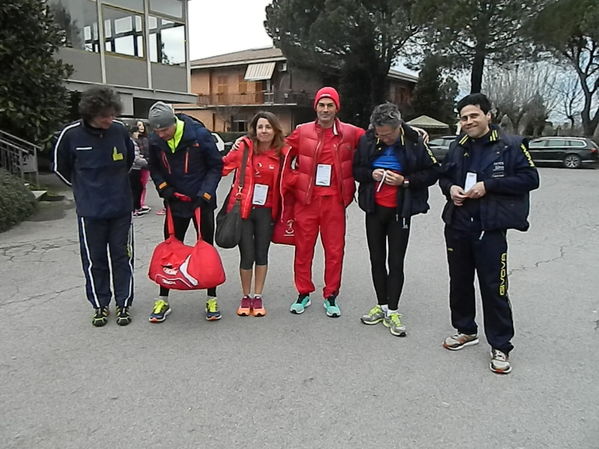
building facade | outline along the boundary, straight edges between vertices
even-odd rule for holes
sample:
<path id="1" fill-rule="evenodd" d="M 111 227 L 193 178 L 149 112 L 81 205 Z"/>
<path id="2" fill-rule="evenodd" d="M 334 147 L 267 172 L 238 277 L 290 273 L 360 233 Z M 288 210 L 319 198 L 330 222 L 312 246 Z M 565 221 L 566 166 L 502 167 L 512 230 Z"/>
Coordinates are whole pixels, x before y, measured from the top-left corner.
<path id="1" fill-rule="evenodd" d="M 182 105 L 175 105 L 175 109 L 198 118 L 209 128 L 218 132 L 245 132 L 249 122 L 255 113 L 261 110 L 267 110 L 276 114 L 279 118 L 286 134 L 290 133 L 297 124 L 315 119 L 312 103 L 316 91 L 323 86 L 323 81 L 316 72 L 289 66 L 287 60 L 280 49 L 272 47 L 242 51 L 191 61 L 191 91 L 198 96 L 196 104 Z M 418 78 L 408 74 L 391 70 L 388 79 L 388 100 L 401 105 L 411 102 L 413 90 Z"/>
<path id="2" fill-rule="evenodd" d="M 123 116 L 146 117 L 149 108 L 153 102 L 160 100 L 171 103 L 187 103 L 196 101 L 195 96 L 190 93 L 190 71 L 188 41 L 188 0 L 47 0 L 56 22 L 64 31 L 64 43 L 57 56 L 74 67 L 74 72 L 65 82 L 68 90 L 83 91 L 94 85 L 106 85 L 115 89 L 119 94 L 124 105 Z"/>

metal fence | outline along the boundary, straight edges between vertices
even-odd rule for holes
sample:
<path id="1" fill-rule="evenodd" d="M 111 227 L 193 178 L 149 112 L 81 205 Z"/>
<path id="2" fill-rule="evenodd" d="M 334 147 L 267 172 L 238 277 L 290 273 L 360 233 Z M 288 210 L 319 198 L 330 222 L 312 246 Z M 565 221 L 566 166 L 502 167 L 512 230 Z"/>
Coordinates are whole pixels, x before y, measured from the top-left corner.
<path id="1" fill-rule="evenodd" d="M 31 175 L 35 178 L 35 183 L 38 184 L 38 168 L 37 157 L 40 147 L 32 143 L 15 136 L 4 131 L 0 130 L 0 166 L 13 174 L 25 179 L 25 175 Z"/>

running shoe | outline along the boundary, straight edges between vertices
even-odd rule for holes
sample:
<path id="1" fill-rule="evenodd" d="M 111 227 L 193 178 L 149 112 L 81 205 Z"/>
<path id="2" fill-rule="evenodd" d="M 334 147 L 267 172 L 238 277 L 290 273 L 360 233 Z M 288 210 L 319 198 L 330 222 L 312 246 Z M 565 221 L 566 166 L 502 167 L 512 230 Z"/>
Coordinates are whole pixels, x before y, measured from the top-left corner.
<path id="1" fill-rule="evenodd" d="M 338 305 L 336 305 L 336 296 L 334 295 L 330 295 L 324 302 L 324 307 L 326 311 L 326 315 L 329 317 L 335 318 L 340 317 L 341 313 L 340 309 Z"/>
<path id="2" fill-rule="evenodd" d="M 240 316 L 249 316 L 251 312 L 251 298 L 247 295 L 246 295 L 240 300 L 240 305 L 237 310 L 237 314 Z"/>
<path id="3" fill-rule="evenodd" d="M 121 307 L 117 306 L 116 311 L 116 320 L 117 324 L 121 326 L 125 326 L 131 323 L 132 319 L 129 311 L 129 307 Z"/>
<path id="4" fill-rule="evenodd" d="M 443 347 L 449 350 L 459 350 L 467 346 L 479 344 L 479 340 L 477 334 L 464 334 L 459 332 L 446 338 L 443 343 Z"/>
<path id="5" fill-rule="evenodd" d="M 383 322 L 384 326 L 388 328 L 391 334 L 397 336 L 402 337 L 406 336 L 406 331 L 405 327 L 401 322 L 401 316 L 398 312 L 393 312 L 383 318 Z"/>
<path id="6" fill-rule="evenodd" d="M 171 312 L 171 309 L 168 302 L 161 299 L 156 300 L 151 314 L 149 318 L 149 322 L 156 323 L 163 322 L 166 318 Z"/>
<path id="7" fill-rule="evenodd" d="M 490 369 L 494 372 L 500 374 L 507 374 L 511 372 L 511 367 L 508 354 L 507 354 L 500 350 L 496 349 L 491 349 L 491 356 Z"/>
<path id="8" fill-rule="evenodd" d="M 309 294 L 299 294 L 297 300 L 292 304 L 290 308 L 290 312 L 294 314 L 302 314 L 305 310 L 305 309 L 311 305 L 311 302 Z"/>
<path id="9" fill-rule="evenodd" d="M 373 325 L 377 324 L 381 322 L 385 316 L 385 312 L 382 310 L 381 306 L 377 304 L 377 305 L 371 308 L 368 313 L 361 317 L 361 323 L 369 325 Z"/>
<path id="10" fill-rule="evenodd" d="M 209 321 L 220 320 L 222 317 L 221 313 L 218 307 L 217 298 L 215 297 L 209 297 L 207 301 L 205 306 L 206 318 Z"/>
<path id="11" fill-rule="evenodd" d="M 102 307 L 95 309 L 95 312 L 92 318 L 92 325 L 96 327 L 101 327 L 107 324 L 107 317 L 109 314 L 109 310 L 107 306 L 103 307 Z"/>
<path id="12" fill-rule="evenodd" d="M 266 311 L 264 307 L 263 301 L 261 296 L 255 296 L 251 301 L 251 315 L 255 317 L 262 317 L 266 315 Z"/>

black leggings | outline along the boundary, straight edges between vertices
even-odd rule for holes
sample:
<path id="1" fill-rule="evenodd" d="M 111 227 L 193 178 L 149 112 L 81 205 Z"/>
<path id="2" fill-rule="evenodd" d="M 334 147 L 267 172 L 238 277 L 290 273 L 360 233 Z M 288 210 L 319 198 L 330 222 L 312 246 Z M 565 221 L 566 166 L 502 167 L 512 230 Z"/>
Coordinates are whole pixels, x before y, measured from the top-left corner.
<path id="1" fill-rule="evenodd" d="M 214 210 L 209 208 L 200 208 L 200 216 L 201 222 L 200 229 L 203 240 L 211 244 L 213 244 L 215 224 L 214 223 Z M 173 216 L 174 230 L 175 236 L 179 241 L 184 241 L 185 235 L 191 220 L 193 220 L 194 226 L 197 234 L 197 223 L 195 217 L 181 217 Z M 160 289 L 160 296 L 168 296 L 170 290 L 161 286 Z M 164 233 L 165 241 L 168 237 L 167 219 L 165 216 L 164 229 Z M 216 287 L 207 289 L 208 296 L 216 296 Z"/>
<path id="2" fill-rule="evenodd" d="M 141 208 L 141 198 L 143 187 L 141 181 L 141 170 L 132 169 L 129 174 L 130 183 L 133 197 L 134 209 L 137 210 Z"/>
<path id="3" fill-rule="evenodd" d="M 396 209 L 376 205 L 374 214 L 366 214 L 366 231 L 370 256 L 372 276 L 379 306 L 387 304 L 390 310 L 397 309 L 404 282 L 404 260 L 409 238 L 409 226 L 406 230 L 402 228 L 402 220 L 396 220 Z M 387 256 L 387 242 L 389 250 Z"/>
<path id="4" fill-rule="evenodd" d="M 253 208 L 248 219 L 242 220 L 242 233 L 239 245 L 240 257 L 240 268 L 246 270 L 251 270 L 254 265 L 268 265 L 268 253 L 272 235 L 272 212 L 271 208 Z"/>

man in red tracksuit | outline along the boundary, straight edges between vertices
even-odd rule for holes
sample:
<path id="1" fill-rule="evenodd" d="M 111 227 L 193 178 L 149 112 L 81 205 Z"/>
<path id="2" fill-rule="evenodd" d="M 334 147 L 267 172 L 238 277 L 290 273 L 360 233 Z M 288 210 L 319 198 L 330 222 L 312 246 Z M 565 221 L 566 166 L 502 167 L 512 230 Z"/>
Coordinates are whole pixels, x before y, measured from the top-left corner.
<path id="1" fill-rule="evenodd" d="M 327 317 L 339 317 L 341 313 L 336 300 L 340 288 L 346 229 L 345 209 L 352 201 L 355 191 L 355 184 L 352 172 L 353 156 L 359 139 L 364 133 L 363 129 L 341 122 L 336 116 L 340 108 L 340 99 L 337 91 L 331 87 L 324 87 L 317 92 L 313 104 L 317 115 L 317 121 L 300 124 L 286 140 L 291 147 L 289 157 L 295 159 L 295 169 L 284 169 L 282 180 L 282 193 L 293 192 L 295 197 L 295 213 L 296 237 L 294 267 L 295 284 L 299 294 L 297 300 L 291 305 L 290 312 L 300 315 L 311 303 L 309 294 L 316 290 L 312 280 L 312 264 L 315 246 L 319 231 L 325 255 L 325 267 L 323 296 Z"/>

